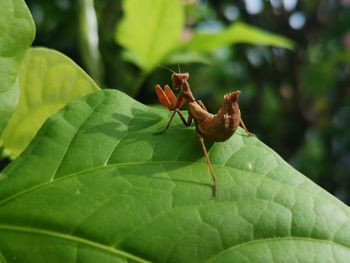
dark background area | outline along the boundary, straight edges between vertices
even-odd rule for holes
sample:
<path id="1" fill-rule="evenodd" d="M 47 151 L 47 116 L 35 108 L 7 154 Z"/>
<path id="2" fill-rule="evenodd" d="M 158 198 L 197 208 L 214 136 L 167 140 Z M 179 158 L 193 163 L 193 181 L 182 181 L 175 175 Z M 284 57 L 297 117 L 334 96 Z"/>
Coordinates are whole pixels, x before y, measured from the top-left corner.
<path id="1" fill-rule="evenodd" d="M 242 21 L 268 31 L 287 37 L 297 43 L 294 51 L 273 47 L 242 44 L 224 47 L 217 50 L 208 64 L 194 63 L 180 65 L 182 70 L 190 73 L 190 83 L 196 98 L 203 100 L 210 112 L 216 112 L 226 92 L 237 89 L 242 90 L 240 105 L 243 119 L 250 130 L 297 169 L 304 174 L 348 204 L 350 203 L 350 0 L 304 0 L 256 0 L 238 1 L 220 0 L 204 1 L 189 0 L 183 1 L 186 6 L 186 30 L 199 29 L 219 30 L 236 21 Z M 131 95 L 129 88 L 137 84 L 141 87 L 132 97 L 146 104 L 158 104 L 153 88 L 156 83 L 170 82 L 170 73 L 163 69 L 157 69 L 146 77 L 141 76 L 140 70 L 132 64 L 125 61 L 122 56 L 122 47 L 115 42 L 115 29 L 122 16 L 121 1 L 111 0 L 101 0 L 94 3 L 98 22 L 99 48 L 102 63 L 99 83 L 101 87 L 119 89 Z M 43 46 L 59 50 L 70 57 L 82 67 L 89 71 L 83 58 L 83 52 L 79 38 L 79 19 L 82 1 L 60 0 L 49 1 L 43 0 L 27 0 L 26 2 L 35 20 L 37 31 L 33 46 Z M 178 65 L 163 65 L 169 66 L 176 70 Z"/>

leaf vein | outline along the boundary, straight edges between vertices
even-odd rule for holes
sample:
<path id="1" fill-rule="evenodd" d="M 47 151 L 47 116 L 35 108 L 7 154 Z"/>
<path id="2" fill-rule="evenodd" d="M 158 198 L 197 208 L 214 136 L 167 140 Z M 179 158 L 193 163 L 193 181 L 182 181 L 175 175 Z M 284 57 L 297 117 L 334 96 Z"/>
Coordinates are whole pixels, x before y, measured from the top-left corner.
<path id="1" fill-rule="evenodd" d="M 33 234 L 42 235 L 48 236 L 54 238 L 63 239 L 71 242 L 83 244 L 103 251 L 106 253 L 112 254 L 117 256 L 130 259 L 139 262 L 144 263 L 149 261 L 140 257 L 131 254 L 125 251 L 118 249 L 115 247 L 108 246 L 104 244 L 99 243 L 95 241 L 80 237 L 62 233 L 57 232 L 50 230 L 28 227 L 9 225 L 4 224 L 0 224 L 0 229 L 6 231 L 21 232 Z"/>
<path id="2" fill-rule="evenodd" d="M 230 247 L 206 260 L 206 262 L 209 262 L 229 251 L 239 249 L 243 247 L 265 242 L 273 242 L 286 240 L 287 241 L 301 241 L 314 242 L 330 244 L 338 247 L 344 249 L 350 250 L 350 248 L 346 246 L 339 243 L 337 243 L 331 240 L 325 239 L 316 238 L 304 237 L 296 237 L 289 236 L 285 237 L 275 237 L 265 238 L 247 241 Z"/>
<path id="3" fill-rule="evenodd" d="M 97 108 L 104 104 L 105 100 L 105 98 L 103 101 L 99 103 L 96 107 L 92 108 L 91 112 L 90 113 L 85 119 L 85 120 L 81 122 L 79 126 L 75 129 L 72 135 L 69 139 L 66 148 L 63 153 L 52 176 L 51 175 L 50 181 L 52 182 L 57 174 L 58 171 L 71 145 L 75 137 L 80 129 L 90 118 L 95 112 Z"/>

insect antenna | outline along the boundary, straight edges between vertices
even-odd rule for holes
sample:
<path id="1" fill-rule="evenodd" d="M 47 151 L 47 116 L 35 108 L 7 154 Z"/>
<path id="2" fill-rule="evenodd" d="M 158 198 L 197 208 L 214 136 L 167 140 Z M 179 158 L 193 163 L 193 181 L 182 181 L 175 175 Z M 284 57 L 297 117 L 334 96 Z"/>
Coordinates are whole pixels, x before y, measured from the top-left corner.
<path id="1" fill-rule="evenodd" d="M 169 68 L 164 66 L 158 65 L 158 67 L 166 69 L 175 74 L 177 73 L 173 70 Z"/>

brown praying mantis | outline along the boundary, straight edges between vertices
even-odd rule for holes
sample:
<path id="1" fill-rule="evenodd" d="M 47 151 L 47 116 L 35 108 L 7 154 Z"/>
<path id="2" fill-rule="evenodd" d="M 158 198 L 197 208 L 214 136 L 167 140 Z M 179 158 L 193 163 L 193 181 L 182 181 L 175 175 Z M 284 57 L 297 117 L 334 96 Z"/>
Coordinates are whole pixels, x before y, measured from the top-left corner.
<path id="1" fill-rule="evenodd" d="M 213 181 L 213 195 L 216 196 L 217 190 L 217 178 L 214 173 L 204 141 L 205 139 L 217 142 L 222 142 L 228 140 L 236 131 L 239 125 L 244 129 L 247 135 L 254 135 L 248 131 L 242 119 L 238 103 L 240 93 L 240 89 L 229 93 L 224 96 L 224 102 L 217 113 L 214 115 L 208 112 L 202 101 L 195 99 L 191 91 L 188 81 L 189 77 L 189 73 L 177 73 L 171 70 L 173 73 L 171 77 L 174 89 L 176 90 L 180 89 L 180 94 L 176 97 L 171 89 L 169 85 L 165 85 L 163 90 L 158 83 L 155 88 L 158 98 L 162 105 L 172 112 L 171 116 L 166 127 L 161 131 L 154 134 L 164 134 L 169 127 L 176 113 L 177 113 L 186 127 L 190 126 L 194 119 L 196 133 L 205 156 Z M 186 102 L 188 105 L 188 118 L 187 121 L 180 110 Z"/>

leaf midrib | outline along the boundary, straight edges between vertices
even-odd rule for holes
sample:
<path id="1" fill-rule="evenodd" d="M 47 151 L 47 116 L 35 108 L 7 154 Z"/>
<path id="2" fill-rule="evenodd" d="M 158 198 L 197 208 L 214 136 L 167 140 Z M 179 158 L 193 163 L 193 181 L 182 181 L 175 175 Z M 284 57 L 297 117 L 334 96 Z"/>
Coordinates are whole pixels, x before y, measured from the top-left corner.
<path id="1" fill-rule="evenodd" d="M 0 229 L 7 231 L 19 232 L 23 232 L 32 234 L 43 235 L 78 243 L 93 247 L 101 250 L 108 253 L 133 260 L 137 262 L 145 263 L 150 261 L 131 254 L 122 250 L 118 249 L 114 247 L 105 245 L 88 239 L 72 235 L 60 233 L 55 231 L 51 231 L 49 230 L 29 227 L 25 227 L 12 225 L 0 224 Z"/>
<path id="2" fill-rule="evenodd" d="M 166 164 L 177 164 L 181 163 L 185 164 L 196 165 L 207 166 L 207 163 L 195 163 L 187 161 L 148 161 L 144 162 L 130 162 L 110 164 L 98 166 L 83 170 L 62 176 L 57 178 L 57 177 L 53 180 L 48 180 L 21 191 L 6 198 L 0 201 L 0 207 L 12 200 L 35 190 L 43 187 L 47 185 L 59 182 L 63 180 L 66 180 L 72 177 L 91 172 L 97 170 L 112 167 L 122 166 L 143 165 Z M 236 170 L 241 170 L 236 168 L 216 164 L 212 164 L 213 168 L 214 167 L 226 168 Z M 249 173 L 259 176 L 259 174 L 254 173 L 249 171 Z M 248 172 L 243 170 L 241 171 Z"/>
<path id="3" fill-rule="evenodd" d="M 161 164 L 159 165 L 179 164 L 196 165 L 208 167 L 206 163 L 184 161 L 180 161 L 176 160 L 177 161 L 155 161 L 137 162 L 133 162 L 117 163 L 98 166 L 72 173 L 56 178 L 52 181 L 46 181 L 21 191 L 10 196 L 0 201 L 0 207 L 13 200 L 21 196 L 51 184 L 57 183 L 61 181 L 69 179 L 75 176 L 77 176 L 97 170 L 106 168 L 122 166 L 143 165 L 154 165 Z M 251 171 L 248 171 L 228 166 L 217 164 L 212 164 L 213 167 L 224 168 L 226 169 L 242 171 L 250 174 L 250 176 L 256 176 L 260 178 L 264 178 L 265 179 L 292 189 L 295 191 L 299 191 L 306 194 L 318 199 L 322 198 L 315 194 L 313 194 L 303 189 L 301 189 L 296 186 L 290 185 L 262 175 Z"/>

